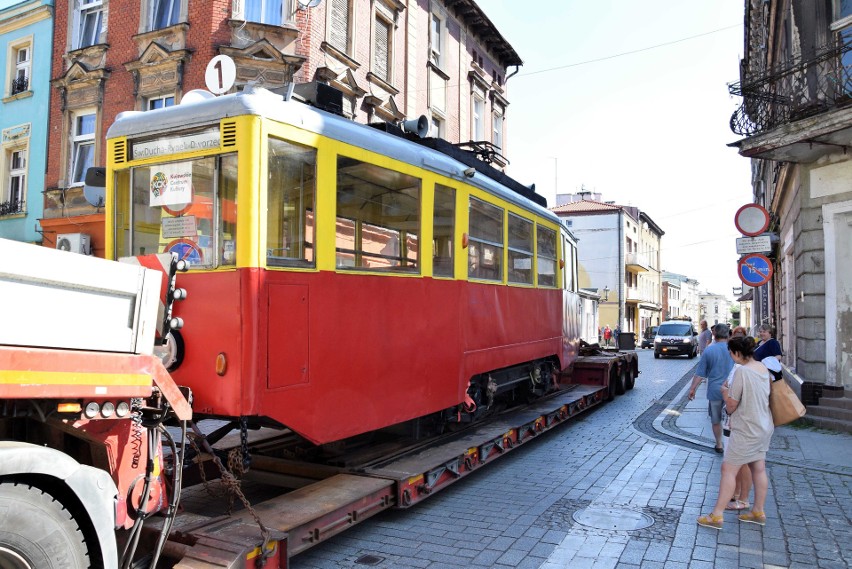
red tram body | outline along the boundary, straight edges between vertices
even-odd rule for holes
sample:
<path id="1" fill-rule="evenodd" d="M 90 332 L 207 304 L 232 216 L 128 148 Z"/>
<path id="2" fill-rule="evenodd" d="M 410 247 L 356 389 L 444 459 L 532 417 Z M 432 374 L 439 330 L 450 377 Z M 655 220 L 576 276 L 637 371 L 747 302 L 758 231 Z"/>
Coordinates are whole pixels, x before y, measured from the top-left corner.
<path id="1" fill-rule="evenodd" d="M 403 138 L 340 118 L 300 103 L 248 92 L 118 119 L 108 134 L 108 232 L 116 236 L 107 253 L 115 257 L 144 253 L 143 240 L 165 250 L 175 233 L 173 217 L 143 222 L 154 208 L 133 192 L 145 183 L 145 175 L 131 172 L 135 166 L 153 171 L 159 162 L 178 159 L 211 158 L 217 172 L 224 169 L 225 155 L 235 156 L 234 196 L 223 196 L 224 181 L 212 185 L 217 194 L 210 239 L 203 238 L 205 225 L 193 217 L 187 239 L 196 240 L 210 258 L 208 264 L 179 277 L 189 297 L 175 305 L 174 315 L 183 319 L 177 366 L 170 371 L 176 382 L 192 389 L 195 416 L 242 417 L 287 427 L 315 444 L 329 443 L 438 413 L 448 417 L 472 412 L 502 388 L 558 390 L 558 377 L 576 358 L 579 342 L 579 300 L 576 289 L 575 239 L 546 208 L 479 173 L 471 178 L 465 164 Z M 340 202 L 334 212 L 334 156 L 355 156 L 418 178 L 419 222 L 398 233 L 416 248 L 416 267 L 408 272 L 395 270 L 372 273 L 340 266 L 341 239 L 333 224 L 343 216 Z M 316 203 L 299 218 L 308 225 L 311 264 L 280 267 L 264 262 L 265 238 L 274 222 L 264 220 L 272 200 L 265 169 L 263 140 L 275 129 L 316 151 Z M 474 230 L 468 203 L 484 199 L 504 210 L 499 224 L 502 265 L 517 269 L 530 283 L 511 283 L 505 272 L 495 281 L 472 278 L 467 266 L 468 233 Z M 455 273 L 448 279 L 435 274 L 437 238 L 427 224 L 432 220 L 432 184 L 451 187 L 457 207 L 451 237 Z M 135 142 L 180 137 L 180 128 L 193 133 L 216 128 L 218 144 L 176 156 L 132 157 Z M 521 245 L 506 227 L 513 224 L 534 229 Z M 545 258 L 546 247 L 535 241 L 552 235 L 555 259 Z M 236 143 L 229 145 L 226 120 L 234 119 Z M 472 386 L 473 377 L 481 380 L 478 402 Z"/>

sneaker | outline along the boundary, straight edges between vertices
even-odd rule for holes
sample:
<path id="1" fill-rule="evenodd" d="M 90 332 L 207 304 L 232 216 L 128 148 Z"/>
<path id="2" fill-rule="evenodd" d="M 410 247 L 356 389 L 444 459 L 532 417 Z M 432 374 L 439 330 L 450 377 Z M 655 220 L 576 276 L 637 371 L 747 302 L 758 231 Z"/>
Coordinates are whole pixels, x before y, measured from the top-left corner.
<path id="1" fill-rule="evenodd" d="M 698 525 L 715 529 L 721 530 L 723 526 L 723 516 L 714 516 L 712 513 L 705 516 L 700 516 L 697 520 Z"/>
<path id="2" fill-rule="evenodd" d="M 766 522 L 766 518 L 765 513 L 761 512 L 757 512 L 753 511 L 739 515 L 738 519 L 743 522 L 752 523 L 763 526 L 765 526 Z"/>

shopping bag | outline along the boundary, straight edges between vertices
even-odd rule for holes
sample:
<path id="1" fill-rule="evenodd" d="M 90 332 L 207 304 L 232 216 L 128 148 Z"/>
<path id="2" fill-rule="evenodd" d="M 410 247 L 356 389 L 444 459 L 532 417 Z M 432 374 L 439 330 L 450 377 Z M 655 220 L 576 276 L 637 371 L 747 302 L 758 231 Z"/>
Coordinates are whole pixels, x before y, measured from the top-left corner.
<path id="1" fill-rule="evenodd" d="M 769 404 L 775 427 L 785 425 L 802 417 L 806 414 L 806 409 L 793 391 L 783 379 L 771 381 L 771 388 L 769 400 Z"/>

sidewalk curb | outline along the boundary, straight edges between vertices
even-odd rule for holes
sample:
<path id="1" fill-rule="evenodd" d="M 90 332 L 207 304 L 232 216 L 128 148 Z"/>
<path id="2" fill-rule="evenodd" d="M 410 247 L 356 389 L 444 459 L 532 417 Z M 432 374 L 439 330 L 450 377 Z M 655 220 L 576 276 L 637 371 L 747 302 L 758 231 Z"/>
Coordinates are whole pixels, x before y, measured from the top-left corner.
<path id="1" fill-rule="evenodd" d="M 712 453 L 716 441 L 702 437 L 695 436 L 677 427 L 677 420 L 682 414 L 683 409 L 689 405 L 688 393 L 694 367 L 675 385 L 681 388 L 665 408 L 653 421 L 653 429 L 660 433 L 706 449 Z M 806 459 L 796 460 L 780 456 L 770 448 L 766 459 L 767 463 L 852 477 L 852 467 L 830 464 Z M 795 436 L 794 427 L 777 427 L 776 432 L 782 430 Z"/>

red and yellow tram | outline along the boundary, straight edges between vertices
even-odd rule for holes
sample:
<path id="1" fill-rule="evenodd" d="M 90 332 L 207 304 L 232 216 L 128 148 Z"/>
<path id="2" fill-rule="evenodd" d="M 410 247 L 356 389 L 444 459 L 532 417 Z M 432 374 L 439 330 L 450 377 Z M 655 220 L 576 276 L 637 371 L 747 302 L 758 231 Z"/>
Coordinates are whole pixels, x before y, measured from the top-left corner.
<path id="1" fill-rule="evenodd" d="M 142 113 L 123 113 L 108 132 L 107 221 L 107 258 L 173 251 L 190 263 L 190 271 L 180 277 L 189 297 L 174 307 L 185 323 L 172 373 L 177 383 L 192 388 L 195 414 L 237 418 L 285 426 L 317 445 L 416 420 L 436 423 L 472 420 L 512 400 L 539 395 L 557 388 L 558 374 L 575 359 L 579 340 L 575 241 L 556 216 L 526 196 L 439 151 L 259 89 Z"/>

